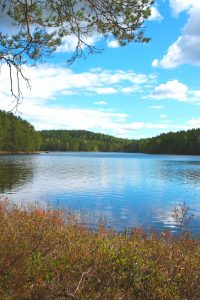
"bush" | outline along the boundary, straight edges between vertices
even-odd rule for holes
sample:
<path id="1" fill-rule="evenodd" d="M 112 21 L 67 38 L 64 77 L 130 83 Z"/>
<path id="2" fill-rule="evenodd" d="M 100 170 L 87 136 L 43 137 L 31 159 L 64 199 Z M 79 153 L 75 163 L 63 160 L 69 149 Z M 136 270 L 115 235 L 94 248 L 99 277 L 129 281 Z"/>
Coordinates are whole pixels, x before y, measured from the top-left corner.
<path id="1" fill-rule="evenodd" d="M 121 234 L 105 229 L 102 225 L 97 232 L 89 230 L 76 222 L 76 218 L 61 211 L 34 209 L 24 210 L 10 204 L 3 200 L 0 204 L 0 299 L 13 300 L 36 299 L 40 300 L 53 299 L 59 300 L 64 299 L 127 299 L 136 300 L 155 299 L 172 300 L 179 299 L 200 299 L 200 243 L 198 239 L 192 239 L 189 234 L 175 237 L 168 232 L 157 234 L 153 231 L 149 235 L 141 228 Z"/>

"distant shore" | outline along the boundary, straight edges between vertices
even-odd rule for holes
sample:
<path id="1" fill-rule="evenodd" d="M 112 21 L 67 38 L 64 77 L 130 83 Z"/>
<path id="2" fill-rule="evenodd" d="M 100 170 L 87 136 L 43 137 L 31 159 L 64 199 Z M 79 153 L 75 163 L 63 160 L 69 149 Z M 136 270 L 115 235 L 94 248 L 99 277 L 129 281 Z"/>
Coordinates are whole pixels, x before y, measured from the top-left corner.
<path id="1" fill-rule="evenodd" d="M 0 155 L 5 155 L 12 154 L 10 155 L 15 154 L 19 155 L 28 154 L 36 154 L 45 153 L 42 151 L 0 151 Z"/>
<path id="2" fill-rule="evenodd" d="M 46 151 L 43 150 L 39 151 L 0 151 L 0 155 L 31 155 L 51 153 L 58 153 L 56 152 L 63 153 L 70 153 L 68 152 L 75 153 L 109 153 L 133 154 L 153 155 L 172 156 L 200 156 L 199 154 L 186 154 L 168 153 L 151 153 L 133 152 L 129 152 L 111 151 L 77 151 L 79 150 L 73 151 L 74 150 L 64 151 L 57 150 L 53 151 L 52 150 Z"/>

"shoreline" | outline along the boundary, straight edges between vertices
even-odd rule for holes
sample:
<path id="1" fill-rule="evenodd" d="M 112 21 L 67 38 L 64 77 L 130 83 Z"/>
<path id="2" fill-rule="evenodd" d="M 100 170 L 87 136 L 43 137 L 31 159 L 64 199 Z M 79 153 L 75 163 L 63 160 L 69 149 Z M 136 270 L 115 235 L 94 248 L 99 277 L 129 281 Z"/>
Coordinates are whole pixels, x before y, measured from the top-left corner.
<path id="1" fill-rule="evenodd" d="M 29 155 L 36 154 L 40 154 L 44 152 L 38 151 L 20 151 L 14 152 L 16 151 L 12 152 L 14 151 L 0 151 L 0 155 L 11 155 L 15 154 L 16 155 L 26 155 L 27 153 L 27 155 L 31 154 Z"/>
<path id="2" fill-rule="evenodd" d="M 0 155 L 34 155 L 38 154 L 57 153 L 105 153 L 103 154 L 107 153 L 126 154 L 133 154 L 150 155 L 154 155 L 171 156 L 200 156 L 199 154 L 186 154 L 168 153 L 154 153 L 136 152 L 132 152 L 108 151 L 70 151 L 54 151 L 50 150 L 32 151 L 8 151 L 4 150 L 6 151 L 0 151 Z"/>

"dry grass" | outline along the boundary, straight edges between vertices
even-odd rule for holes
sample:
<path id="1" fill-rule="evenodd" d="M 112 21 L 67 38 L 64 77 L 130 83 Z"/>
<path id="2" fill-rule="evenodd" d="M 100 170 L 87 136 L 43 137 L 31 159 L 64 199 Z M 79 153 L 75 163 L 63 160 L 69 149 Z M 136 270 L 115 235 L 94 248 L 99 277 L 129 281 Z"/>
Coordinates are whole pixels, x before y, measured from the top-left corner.
<path id="1" fill-rule="evenodd" d="M 14 207 L 5 201 L 0 203 L 0 299 L 13 300 L 36 299 L 40 300 L 53 299 L 59 300 L 64 299 L 106 299 L 143 300 L 148 299 L 185 300 L 200 299 L 200 242 L 191 238 L 185 234 L 178 238 L 166 233 L 157 234 L 153 232 L 147 235 L 143 229 L 138 229 L 126 234 L 118 234 L 114 232 L 105 230 L 103 226 L 99 228 L 98 232 L 92 232 L 77 224 L 70 215 L 65 219 L 61 211 L 44 211 L 40 209 L 35 209 L 27 211 Z"/>

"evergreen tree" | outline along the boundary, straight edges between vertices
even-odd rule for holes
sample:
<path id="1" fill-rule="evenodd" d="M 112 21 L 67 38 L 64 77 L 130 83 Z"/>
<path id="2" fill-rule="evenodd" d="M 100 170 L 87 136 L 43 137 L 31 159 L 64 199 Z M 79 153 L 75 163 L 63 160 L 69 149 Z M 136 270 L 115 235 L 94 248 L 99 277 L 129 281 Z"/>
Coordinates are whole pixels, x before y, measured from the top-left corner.
<path id="1" fill-rule="evenodd" d="M 21 152 L 19 151 L 26 152 L 32 152 L 38 150 L 39 150 L 41 141 L 40 134 L 36 132 L 34 128 L 31 124 L 26 121 L 21 119 L 20 117 L 16 117 L 14 114 L 5 112 L 6 111 L 0 111 L 0 151 Z"/>

